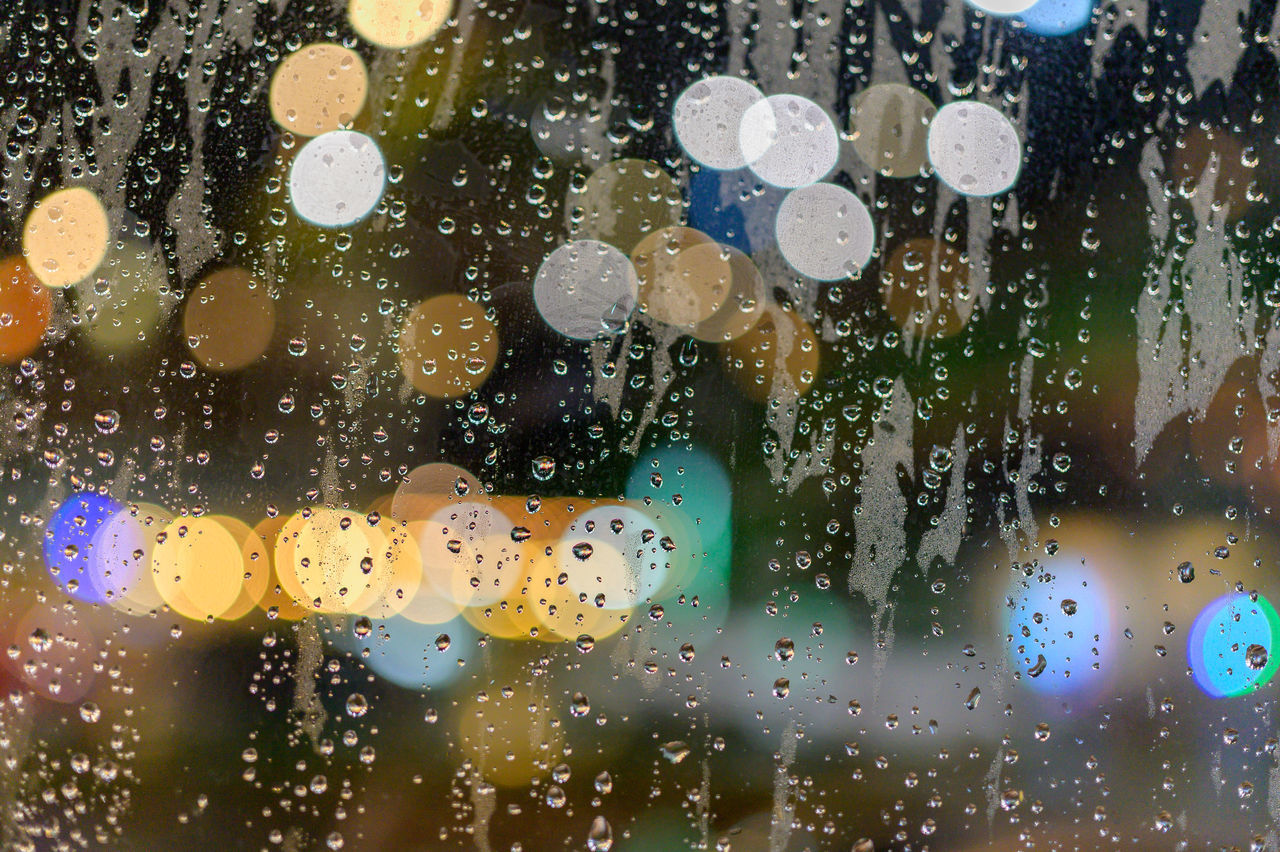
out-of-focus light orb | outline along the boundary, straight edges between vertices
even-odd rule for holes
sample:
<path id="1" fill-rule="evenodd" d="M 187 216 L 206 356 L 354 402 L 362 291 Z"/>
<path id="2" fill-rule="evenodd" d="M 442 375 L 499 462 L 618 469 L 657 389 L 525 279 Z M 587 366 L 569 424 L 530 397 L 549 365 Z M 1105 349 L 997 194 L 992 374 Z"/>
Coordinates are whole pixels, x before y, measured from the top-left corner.
<path id="1" fill-rule="evenodd" d="M 47 287 L 66 287 L 84 280 L 94 272 L 106 254 L 110 233 L 107 214 L 96 194 L 84 187 L 70 187 L 53 192 L 36 202 L 26 218 L 22 238 L 23 254 L 36 277 Z"/>
<path id="2" fill-rule="evenodd" d="M 94 533 L 92 542 L 94 575 L 100 578 L 98 584 L 106 601 L 118 610 L 133 614 L 152 611 L 160 607 L 164 601 L 156 587 L 152 574 L 152 557 L 159 533 L 173 520 L 173 515 L 159 505 L 132 504 L 110 516 Z"/>
<path id="3" fill-rule="evenodd" d="M 767 295 L 763 277 L 755 263 L 748 255 L 731 246 L 719 245 L 717 248 L 727 260 L 730 275 L 729 290 L 719 307 L 708 317 L 696 323 L 690 333 L 698 339 L 715 343 L 724 343 L 746 334 L 758 321 L 764 311 Z"/>
<path id="4" fill-rule="evenodd" d="M 302 600 L 316 604 L 318 610 L 328 612 L 353 612 L 356 603 L 366 592 L 374 564 L 374 549 L 378 542 L 364 516 L 358 512 L 318 507 L 296 533 L 291 556 L 295 574 L 303 592 Z"/>
<path id="5" fill-rule="evenodd" d="M 974 295 L 970 287 L 970 270 L 968 264 L 959 252 L 944 242 L 925 237 L 910 239 L 896 248 L 882 268 L 881 296 L 887 311 L 901 329 L 913 338 L 943 338 L 956 334 L 964 328 L 974 309 Z"/>
<path id="6" fill-rule="evenodd" d="M 93 545 L 94 537 L 111 518 L 124 511 L 124 505 L 107 496 L 94 492 L 77 492 L 67 497 L 50 518 L 46 526 L 43 544 L 43 554 L 49 574 L 57 585 L 71 597 L 96 603 L 106 602 L 101 577 L 97 575 Z"/>
<path id="7" fill-rule="evenodd" d="M 545 778 L 563 758 L 565 726 L 557 721 L 568 717 L 570 708 L 564 705 L 571 699 L 566 695 L 559 700 L 543 698 L 530 687 L 518 683 L 510 690 L 490 690 L 488 700 L 460 710 L 457 716 L 457 744 L 484 780 L 500 786 L 528 789 L 531 780 Z"/>
<path id="8" fill-rule="evenodd" d="M 550 97 L 542 101 L 534 108 L 529 125 L 534 144 L 542 154 L 558 162 L 581 162 L 596 166 L 612 158 L 617 145 L 609 138 L 609 123 L 604 110 L 590 102 L 580 106 L 558 97 Z"/>
<path id="9" fill-rule="evenodd" d="M 296 621 L 306 617 L 314 610 L 289 590 L 297 583 L 290 567 L 286 568 L 287 581 L 282 577 L 278 557 L 281 531 L 295 516 L 282 513 L 274 517 L 263 518 L 254 526 L 253 531 L 267 555 L 269 570 L 267 586 L 257 605 L 273 620 L 277 619 Z"/>
<path id="10" fill-rule="evenodd" d="M 14 364 L 31 354 L 39 347 L 52 315 L 52 299 L 49 289 L 44 287 L 21 256 L 14 256 L 0 260 L 0 364 Z"/>
<path id="11" fill-rule="evenodd" d="M 499 343 L 497 329 L 481 307 L 459 294 L 440 294 L 420 303 L 406 320 L 400 333 L 397 352 L 402 370 L 415 389 L 429 396 L 445 399 L 466 395 L 484 383 L 496 365 Z"/>
<path id="12" fill-rule="evenodd" d="M 340 129 L 349 128 L 365 103 L 368 85 L 367 71 L 361 57 L 354 51 L 334 43 L 320 42 L 307 45 L 286 57 L 273 74 L 269 92 L 269 101 L 273 119 L 284 129 L 308 137 Z"/>
<path id="13" fill-rule="evenodd" d="M 334 619 L 327 637 L 335 646 L 356 656 L 375 673 L 398 686 L 411 690 L 436 689 L 448 686 L 467 673 L 466 664 L 471 657 L 479 657 L 482 651 L 476 646 L 480 634 L 460 617 L 440 624 L 421 624 L 399 615 L 372 619 L 372 630 L 362 638 L 354 629 L 359 617 Z"/>
<path id="14" fill-rule="evenodd" d="M 294 208 L 303 219 L 323 227 L 341 227 L 353 224 L 366 216 L 376 207 L 382 196 L 386 180 L 386 167 L 382 153 L 374 140 L 362 133 L 346 130 L 334 130 L 313 138 L 298 152 L 290 168 L 289 189 Z"/>
<path id="15" fill-rule="evenodd" d="M 834 169 L 839 156 L 839 141 L 835 125 L 828 113 L 813 101 L 798 95 L 783 94 L 771 96 L 752 105 L 744 112 L 739 129 L 739 144 L 747 165 L 760 179 L 776 186 L 791 188 L 810 185 L 822 179 Z"/>
<path id="16" fill-rule="evenodd" d="M 1090 22 L 1093 14 L 1094 4 L 1093 0 L 1038 0 L 1029 8 L 1018 15 L 1030 31 L 1038 35 L 1051 37 L 1069 34 L 1077 31 Z"/>
<path id="17" fill-rule="evenodd" d="M 231 266 L 212 273 L 193 288 L 186 300 L 183 319 L 184 339 L 194 358 L 207 369 L 221 372 L 241 369 L 253 363 L 265 352 L 275 327 L 275 312 L 274 301 L 264 286 L 243 269 Z"/>
<path id="18" fill-rule="evenodd" d="M 966 0 L 970 5 L 979 10 L 995 16 L 1006 17 L 1021 14 L 1033 6 L 1038 0 Z"/>
<path id="19" fill-rule="evenodd" d="M 637 303 L 639 287 L 636 271 L 631 260 L 614 246 L 597 240 L 575 240 L 562 245 L 550 253 L 541 264 L 533 284 L 533 295 L 537 309 L 549 326 L 565 336 L 580 340 L 588 340 L 621 332 L 625 327 Z"/>
<path id="20" fill-rule="evenodd" d="M 939 178 L 956 191 L 967 196 L 990 196 L 1007 191 L 1016 183 L 1022 164 L 1022 146 L 1016 129 L 1010 120 L 997 109 L 982 103 L 964 100 L 950 103 L 940 109 L 929 126 L 928 147 L 930 161 Z"/>
<path id="21" fill-rule="evenodd" d="M 774 244 L 777 210 L 787 191 L 762 181 L 746 168 L 728 172 L 700 168 L 691 175 L 689 185 L 689 223 L 715 240 L 739 249 L 749 255 Z"/>
<path id="22" fill-rule="evenodd" d="M 398 486 L 391 500 L 390 513 L 394 519 L 405 521 L 419 521 L 428 519 L 443 505 L 452 501 L 458 501 L 471 494 L 480 494 L 480 488 L 477 478 L 466 469 L 454 464 L 443 462 L 436 462 L 419 466 L 409 471 Z"/>
<path id="23" fill-rule="evenodd" d="M 348 7 L 348 19 L 358 35 L 373 44 L 390 49 L 403 49 L 422 43 L 434 35 L 445 25 L 452 10 L 452 0 L 350 0 Z"/>
<path id="24" fill-rule="evenodd" d="M 608 163 L 595 171 L 580 188 L 571 187 L 565 203 L 569 236 L 576 240 L 598 240 L 612 245 L 627 254 L 648 234 L 655 230 L 679 223 L 683 210 L 683 199 L 677 182 L 655 162 L 636 159 L 620 159 Z"/>
<path id="25" fill-rule="evenodd" d="M 701 447 L 668 446 L 648 452 L 641 452 L 629 473 L 624 492 L 628 500 L 641 501 L 651 499 L 668 506 L 677 506 L 694 522 L 704 542 L 719 541 L 728 537 L 731 529 L 732 484 L 722 462 L 715 456 Z"/>
<path id="26" fill-rule="evenodd" d="M 675 226 L 656 230 L 644 238 L 631 253 L 638 278 L 638 305 L 641 311 L 659 322 L 688 329 L 713 315 L 724 304 L 732 285 L 732 271 L 726 251 L 699 230 L 681 226 Z"/>
<path id="27" fill-rule="evenodd" d="M 234 604 L 241 593 L 244 573 L 242 544 L 215 515 L 195 518 L 180 517 L 171 522 L 162 532 L 152 553 L 151 566 L 157 590 L 172 609 L 188 618 L 201 621 L 221 616 Z"/>
<path id="28" fill-rule="evenodd" d="M 95 664 L 99 661 L 100 645 L 87 623 L 83 613 L 41 603 L 32 607 L 12 627 L 8 664 L 25 685 L 44 698 L 63 703 L 71 703 L 83 699 L 92 689 L 95 679 Z M 12 649 L 17 649 L 17 656 L 13 656 Z"/>
<path id="29" fill-rule="evenodd" d="M 220 614 L 219 618 L 230 621 L 244 617 L 255 609 L 267 592 L 271 579 L 269 549 L 266 543 L 255 531 L 238 518 L 222 515 L 217 518 L 241 545 L 241 563 L 243 570 L 240 587 L 240 593 L 230 607 Z"/>
<path id="30" fill-rule="evenodd" d="M 1225 697 L 1243 695 L 1270 682 L 1280 665 L 1280 650 L 1276 647 L 1280 636 L 1280 616 L 1269 600 L 1260 594 L 1254 599 L 1250 593 L 1239 592 L 1221 597 L 1206 606 L 1195 619 L 1188 639 L 1187 656 L 1196 684 L 1211 697 Z"/>
<path id="31" fill-rule="evenodd" d="M 1020 682 L 1037 692 L 1054 695 L 1088 692 L 1109 678 L 1116 654 L 1112 608 L 1115 602 L 1101 573 L 1083 562 L 1081 555 L 1064 549 L 1044 563 L 1044 570 L 1030 578 L 1019 578 L 1007 591 L 1007 630 L 1010 637 L 1009 652 L 1012 665 L 1021 675 Z"/>
<path id="32" fill-rule="evenodd" d="M 515 525 L 509 517 L 489 501 L 473 499 L 452 504 L 438 510 L 431 519 L 433 532 L 428 540 L 420 541 L 424 560 L 451 568 L 445 592 L 466 606 L 484 606 L 494 604 L 508 597 L 530 574 L 524 547 L 511 536 Z M 450 555 L 463 549 L 472 554 L 472 558 L 458 562 L 441 552 L 442 546 Z"/>
<path id="33" fill-rule="evenodd" d="M 685 89 L 676 100 L 673 111 L 673 128 L 677 141 L 690 158 L 712 169 L 729 170 L 741 168 L 748 164 L 738 136 L 744 116 L 751 107 L 765 98 L 762 92 L 752 84 L 736 77 L 714 76 L 695 82 Z"/>
<path id="34" fill-rule="evenodd" d="M 664 545 L 668 533 L 654 518 L 633 506 L 605 504 L 589 509 L 571 522 L 554 548 L 556 576 L 566 576 L 569 589 L 593 602 L 596 607 L 604 609 L 630 609 L 656 598 L 666 582 L 669 570 L 669 560 Z"/>
<path id="35" fill-rule="evenodd" d="M 834 281 L 856 276 L 870 259 L 875 239 L 875 228 L 868 209 L 855 194 L 844 188 L 830 183 L 820 183 L 798 189 L 788 194 L 779 207 L 776 226 L 777 244 L 784 258 L 798 273 L 820 281 Z"/>
<path id="36" fill-rule="evenodd" d="M 750 398 L 758 402 L 767 402 L 772 398 L 791 400 L 806 392 L 815 380 L 820 361 L 817 338 L 812 328 L 803 318 L 774 304 L 768 304 L 756 325 L 745 334 L 724 345 L 726 367 L 741 390 Z"/>
<path id="37" fill-rule="evenodd" d="M 927 142 L 929 125 L 937 110 L 933 103 L 923 94 L 909 86 L 897 83 L 883 83 L 868 87 L 855 98 L 853 112 L 850 119 L 853 145 L 860 158 L 868 165 L 887 177 L 918 177 L 928 160 Z"/>
<path id="38" fill-rule="evenodd" d="M 75 293 L 83 336 L 96 350 L 117 353 L 128 353 L 139 349 L 155 337 L 157 327 L 176 301 L 169 288 L 167 267 L 157 247 L 148 241 L 131 234 L 124 234 L 113 244 L 92 278 L 76 288 Z"/>
<path id="39" fill-rule="evenodd" d="M 407 524 L 384 521 L 379 527 L 385 543 L 374 550 L 374 576 L 369 592 L 355 603 L 354 611 L 378 618 L 387 618 L 403 612 L 417 595 L 422 585 L 424 573 L 420 546 Z"/>

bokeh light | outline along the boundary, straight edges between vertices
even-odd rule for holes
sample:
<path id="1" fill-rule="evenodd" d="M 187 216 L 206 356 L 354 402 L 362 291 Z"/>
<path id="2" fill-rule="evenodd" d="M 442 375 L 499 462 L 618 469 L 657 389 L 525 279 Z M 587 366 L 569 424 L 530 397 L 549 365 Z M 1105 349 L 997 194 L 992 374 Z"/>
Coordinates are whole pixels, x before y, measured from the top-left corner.
<path id="1" fill-rule="evenodd" d="M 156 245 L 122 228 L 90 282 L 86 281 L 74 290 L 83 336 L 95 350 L 111 353 L 130 353 L 156 342 L 156 330 L 176 301 L 169 287 L 167 266 Z"/>
<path id="2" fill-rule="evenodd" d="M 589 340 L 624 330 L 637 301 L 639 287 L 636 271 L 631 260 L 614 246 L 595 240 L 577 240 L 562 245 L 547 256 L 540 266 L 533 285 L 533 295 L 538 311 L 549 326 L 565 336 L 581 340 Z"/>
<path id="3" fill-rule="evenodd" d="M 369 42 L 384 48 L 403 49 L 422 43 L 438 32 L 446 24 L 452 9 L 452 0 L 350 0 L 348 7 L 348 18 L 355 32 Z"/>
<path id="4" fill-rule="evenodd" d="M 1213 697 L 1226 697 L 1243 695 L 1269 683 L 1280 666 L 1280 654 L 1275 653 L 1277 640 L 1280 636 L 1280 615 L 1264 595 L 1239 592 L 1220 597 L 1204 607 L 1194 621 L 1187 643 L 1187 656 L 1195 682 L 1207 694 Z"/>
<path id="5" fill-rule="evenodd" d="M 899 83 L 885 83 L 869 86 L 855 98 L 853 111 L 850 118 L 853 145 L 860 158 L 869 166 L 888 177 L 917 177 L 928 161 L 927 142 L 929 125 L 937 110 L 933 103 L 919 91 Z"/>
<path id="6" fill-rule="evenodd" d="M 93 576 L 100 578 L 97 582 L 105 600 L 118 610 L 129 613 L 149 612 L 159 608 L 164 602 L 154 583 L 151 559 L 160 533 L 173 519 L 173 515 L 160 506 L 144 503 L 132 503 L 105 520 L 92 536 Z"/>
<path id="7" fill-rule="evenodd" d="M 1115 604 L 1112 592 L 1100 570 L 1085 554 L 1064 548 L 1042 563 L 1042 569 L 1032 576 L 1018 578 L 1006 592 L 1010 660 L 1020 677 L 1020 682 L 1037 692 L 1054 695 L 1089 693 L 1110 677 L 1116 654 L 1112 608 Z"/>
<path id="8" fill-rule="evenodd" d="M 480 635 L 461 618 L 438 624 L 421 624 L 401 616 L 378 618 L 370 627 L 370 632 L 362 636 L 354 629 L 360 618 L 353 616 L 333 619 L 326 636 L 333 645 L 357 657 L 375 673 L 398 686 L 411 690 L 439 689 L 454 683 L 467 671 L 464 665 L 473 653 L 479 654 L 476 644 Z"/>
<path id="9" fill-rule="evenodd" d="M 764 95 L 753 85 L 737 77 L 714 76 L 695 82 L 685 89 L 676 100 L 673 111 L 673 128 L 678 142 L 690 158 L 712 169 L 729 170 L 741 168 L 748 164 L 739 139 L 739 132 L 744 116 L 752 106 L 764 99 Z"/>
<path id="10" fill-rule="evenodd" d="M 743 252 L 730 246 L 720 245 L 716 248 L 727 261 L 730 275 L 729 290 L 719 307 L 711 315 L 695 324 L 690 333 L 695 337 L 708 342 L 723 343 L 740 337 L 748 332 L 758 321 L 763 314 L 766 302 L 767 294 L 762 274 L 753 260 Z"/>
<path id="11" fill-rule="evenodd" d="M 202 621 L 218 617 L 229 610 L 241 594 L 244 573 L 242 544 L 217 516 L 178 517 L 162 531 L 151 556 L 151 567 L 157 590 L 171 609 L 190 619 Z"/>
<path id="12" fill-rule="evenodd" d="M 105 495 L 94 492 L 77 492 L 66 498 L 52 515 L 46 526 L 43 544 L 43 554 L 49 574 L 60 589 L 76 599 L 101 603 L 106 601 L 100 578 L 96 573 L 93 545 L 94 537 L 111 518 L 124 510 L 123 504 Z"/>
<path id="13" fill-rule="evenodd" d="M 778 209 L 776 233 L 779 250 L 790 265 L 801 274 L 819 281 L 834 281 L 856 276 L 870 259 L 875 239 L 875 228 L 868 209 L 853 192 L 834 184 L 820 183 L 798 189 L 787 195 Z"/>
<path id="14" fill-rule="evenodd" d="M 642 239 L 631 254 L 638 279 L 638 305 L 641 312 L 660 322 L 688 329 L 709 318 L 725 303 L 732 284 L 732 272 L 727 253 L 707 235 L 688 227 L 674 226 L 657 230 Z"/>
<path id="15" fill-rule="evenodd" d="M 481 307 L 458 294 L 441 294 L 419 304 L 405 321 L 400 334 L 397 351 L 403 373 L 416 390 L 435 398 L 450 398 L 468 394 L 486 380 L 496 365 L 499 343 L 497 329 Z"/>
<path id="16" fill-rule="evenodd" d="M 683 208 L 683 199 L 677 182 L 655 162 L 636 159 L 618 159 L 598 168 L 580 187 L 571 186 L 565 205 L 570 238 L 578 240 L 593 239 L 609 244 L 628 254 L 649 232 L 679 223 Z"/>
<path id="17" fill-rule="evenodd" d="M 53 307 L 51 293 L 32 272 L 23 257 L 11 256 L 0 261 L 0 364 L 13 364 L 32 354 L 39 347 L 49 323 Z"/>
<path id="18" fill-rule="evenodd" d="M 353 224 L 364 218 L 376 207 L 382 196 L 386 180 L 386 168 L 382 153 L 374 139 L 356 131 L 336 130 L 319 135 L 307 142 L 295 157 L 289 172 L 289 190 L 294 208 L 303 219 L 323 227 L 340 227 Z"/>
<path id="19" fill-rule="evenodd" d="M 810 325 L 792 311 L 786 310 L 775 304 L 769 304 L 756 324 L 745 334 L 724 345 L 726 367 L 741 390 L 750 398 L 759 402 L 765 402 L 772 398 L 794 399 L 808 390 L 816 378 L 820 358 L 816 335 Z"/>
<path id="20" fill-rule="evenodd" d="M 1008 191 L 1016 182 L 1021 168 L 1022 146 L 1016 128 L 1004 114 L 992 107 L 975 101 L 955 101 L 942 107 L 930 123 L 928 149 L 930 161 L 939 178 L 959 193 L 970 196 L 989 196 Z"/>
<path id="21" fill-rule="evenodd" d="M 771 96 L 750 106 L 743 115 L 739 132 L 741 150 L 748 166 L 760 179 L 776 186 L 789 188 L 806 186 L 822 179 L 834 169 L 839 155 L 839 139 L 834 123 L 828 113 L 815 102 L 799 95 L 783 94 Z"/>
<path id="22" fill-rule="evenodd" d="M 100 646 L 83 613 L 70 608 L 38 603 L 23 614 L 12 627 L 12 641 L 8 656 L 9 665 L 25 686 L 44 698 L 62 703 L 78 702 L 90 693 L 95 681 L 95 664 L 99 661 Z"/>
<path id="23" fill-rule="evenodd" d="M 303 136 L 315 136 L 334 130 L 349 128 L 364 104 L 368 86 L 367 72 L 363 60 L 356 52 L 337 44 L 321 42 L 307 45 L 288 55 L 275 71 L 270 84 L 269 99 L 272 117 L 283 128 Z"/>
<path id="24" fill-rule="evenodd" d="M 484 703 L 471 702 L 458 710 L 457 745 L 487 782 L 506 787 L 528 787 L 531 781 L 549 775 L 553 767 L 563 759 L 564 729 L 558 720 L 568 715 L 569 708 L 552 707 L 548 699 L 537 694 L 529 687 L 517 684 L 514 688 L 491 692 Z"/>
<path id="25" fill-rule="evenodd" d="M 670 542 L 667 531 L 651 516 L 636 506 L 603 504 L 588 509 L 574 518 L 553 550 L 556 575 L 566 575 L 568 589 L 592 602 L 600 609 L 630 609 L 655 598 L 665 586 L 670 568 L 665 542 Z"/>
<path id="26" fill-rule="evenodd" d="M 106 254 L 110 231 L 106 211 L 95 193 L 83 187 L 70 187 L 52 192 L 35 203 L 26 218 L 23 231 L 23 254 L 32 271 L 43 284 L 50 287 L 66 287 L 85 280 L 96 270 Z"/>
<path id="27" fill-rule="evenodd" d="M 265 352 L 275 327 L 275 303 L 263 284 L 257 281 L 245 270 L 238 267 L 228 267 L 214 272 L 200 281 L 187 296 L 183 318 L 183 328 L 185 341 L 194 358 L 205 368 L 216 371 L 231 371 L 241 369 L 253 363 Z"/>
<path id="28" fill-rule="evenodd" d="M 1024 22 L 1029 30 L 1038 35 L 1055 37 L 1076 32 L 1090 22 L 1093 14 L 1094 4 L 1093 0 L 1036 0 L 1032 6 L 1019 14 L 1019 18 Z"/>
<path id="29" fill-rule="evenodd" d="M 893 250 L 881 273 L 881 296 L 887 311 L 900 328 L 913 338 L 945 338 L 962 330 L 972 314 L 975 302 L 970 285 L 970 268 L 960 252 L 943 242 L 926 237 L 909 239 Z"/>
<path id="30" fill-rule="evenodd" d="M 1038 0 L 966 0 L 969 4 L 975 8 L 993 15 L 1003 17 L 1017 15 L 1026 11 L 1035 4 Z"/>

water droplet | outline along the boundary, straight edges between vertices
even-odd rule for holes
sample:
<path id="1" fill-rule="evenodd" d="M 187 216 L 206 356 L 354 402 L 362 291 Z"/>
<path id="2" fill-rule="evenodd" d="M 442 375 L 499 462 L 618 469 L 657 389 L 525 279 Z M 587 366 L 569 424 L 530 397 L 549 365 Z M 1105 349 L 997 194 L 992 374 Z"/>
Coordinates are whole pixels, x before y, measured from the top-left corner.
<path id="1" fill-rule="evenodd" d="M 587 846 L 589 852 L 609 852 L 613 846 L 613 838 L 611 826 L 603 816 L 596 816 L 593 820 L 588 833 Z"/>
<path id="2" fill-rule="evenodd" d="M 676 740 L 663 743 L 660 748 L 661 753 L 670 763 L 677 764 L 683 761 L 691 752 L 690 747 L 683 741 Z"/>
<path id="3" fill-rule="evenodd" d="M 554 476 L 556 469 L 556 461 L 547 455 L 537 457 L 532 460 L 532 473 L 535 479 L 542 482 L 548 481 Z"/>
<path id="4" fill-rule="evenodd" d="M 94 416 L 95 427 L 101 434 L 111 434 L 117 431 L 120 421 L 120 415 L 117 410 L 109 409 L 97 412 Z"/>

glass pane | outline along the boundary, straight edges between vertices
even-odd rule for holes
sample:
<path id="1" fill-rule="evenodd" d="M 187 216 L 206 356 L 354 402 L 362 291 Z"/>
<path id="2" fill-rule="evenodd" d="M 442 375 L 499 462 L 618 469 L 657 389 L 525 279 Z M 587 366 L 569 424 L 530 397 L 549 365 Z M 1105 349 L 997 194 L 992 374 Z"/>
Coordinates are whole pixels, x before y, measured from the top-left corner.
<path id="1" fill-rule="evenodd" d="M 1275 702 L 1279 657 L 1280 331 L 1276 146 L 1280 143 L 1280 28 L 1274 3 L 1056 0 L 734 0 L 722 3 L 441 0 L 12 0 L 0 25 L 0 451 L 0 624 L 8 654 L 0 671 L 0 834 L 7 849 L 497 850 L 1276 849 L 1280 821 Z"/>

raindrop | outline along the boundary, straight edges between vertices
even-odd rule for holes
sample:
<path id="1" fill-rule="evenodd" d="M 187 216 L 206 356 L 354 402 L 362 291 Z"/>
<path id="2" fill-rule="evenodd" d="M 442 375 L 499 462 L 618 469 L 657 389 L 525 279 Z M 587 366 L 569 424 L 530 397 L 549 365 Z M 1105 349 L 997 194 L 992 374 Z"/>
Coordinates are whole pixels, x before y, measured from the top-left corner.
<path id="1" fill-rule="evenodd" d="M 358 718 L 363 716 L 369 711 L 369 705 L 366 698 L 361 693 L 352 693 L 348 698 L 346 702 L 346 711 L 348 715 L 354 718 Z"/>

